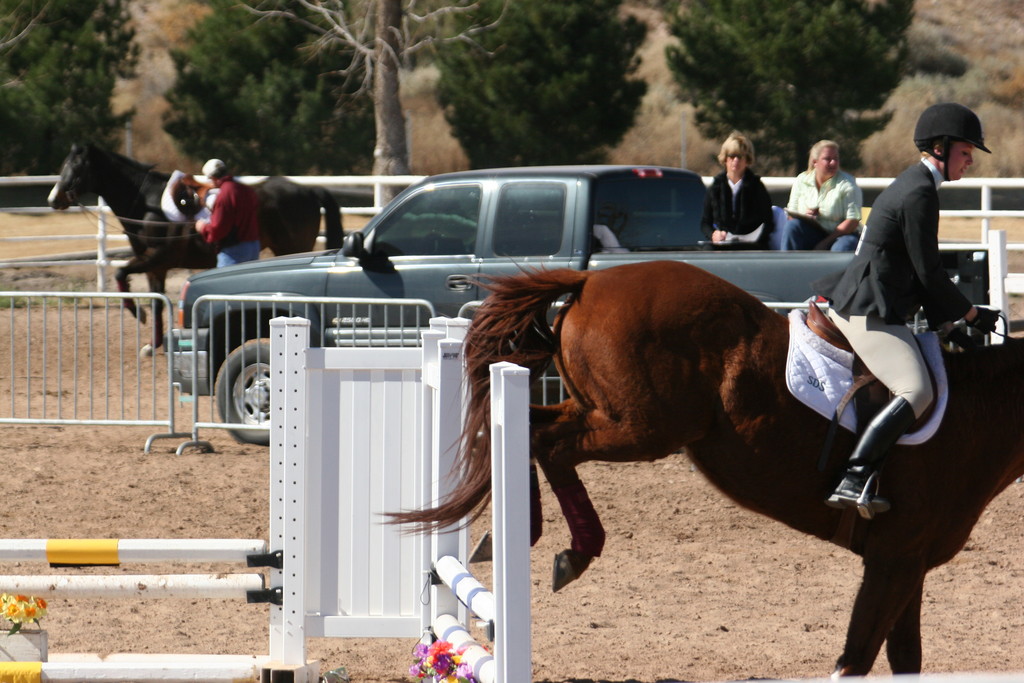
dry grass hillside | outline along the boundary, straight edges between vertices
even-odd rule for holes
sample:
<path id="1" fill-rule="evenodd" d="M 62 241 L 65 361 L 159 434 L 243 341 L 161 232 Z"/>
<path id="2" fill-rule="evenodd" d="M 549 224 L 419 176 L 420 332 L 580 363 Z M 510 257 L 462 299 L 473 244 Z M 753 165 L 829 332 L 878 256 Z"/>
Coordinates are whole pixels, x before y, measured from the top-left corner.
<path id="1" fill-rule="evenodd" d="M 977 108 L 985 123 L 987 139 L 997 147 L 994 156 L 982 155 L 971 174 L 981 176 L 1024 176 L 1024 128 L 1021 124 L 1021 111 L 1024 106 L 1024 20 L 1019 11 L 1019 0 L 918 0 L 911 38 L 914 48 L 940 60 L 963 60 L 968 68 L 962 77 L 911 77 L 893 93 L 886 107 L 895 113 L 890 127 L 866 141 L 862 153 L 865 164 L 857 173 L 866 176 L 891 176 L 903 168 L 913 151 L 907 141 L 922 104 L 951 98 Z M 643 50 L 641 74 L 650 84 L 637 124 L 610 156 L 613 162 L 683 165 L 703 173 L 715 172 L 718 141 L 704 139 L 692 124 L 692 109 L 679 101 L 664 59 L 664 49 L 671 39 L 654 0 L 626 2 L 627 10 L 643 18 L 651 27 Z M 167 106 L 161 95 L 173 82 L 173 69 L 166 50 L 181 41 L 188 26 L 205 12 L 205 4 L 194 0 L 136 0 L 134 9 L 143 56 L 139 79 L 122 85 L 117 106 L 135 108 L 133 151 L 135 157 L 159 164 L 163 168 L 200 164 L 201 160 L 184 159 L 161 129 L 161 117 Z M 412 133 L 411 161 L 414 174 L 429 174 L 465 167 L 465 159 L 432 95 L 436 73 L 427 66 L 405 75 L 403 95 Z"/>

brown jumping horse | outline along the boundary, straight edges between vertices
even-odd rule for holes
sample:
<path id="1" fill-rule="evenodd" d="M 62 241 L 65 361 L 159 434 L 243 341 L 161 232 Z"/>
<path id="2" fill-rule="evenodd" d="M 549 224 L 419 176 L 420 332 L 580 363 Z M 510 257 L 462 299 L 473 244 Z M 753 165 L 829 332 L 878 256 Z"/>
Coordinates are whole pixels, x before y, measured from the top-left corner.
<path id="1" fill-rule="evenodd" d="M 895 447 L 883 471 L 880 491 L 894 506 L 871 522 L 826 506 L 823 502 L 838 480 L 855 438 L 841 429 L 822 472 L 818 464 L 829 423 L 792 397 L 784 385 L 789 322 L 744 291 L 698 268 L 676 262 L 650 262 L 591 272 L 560 270 L 522 274 L 494 281 L 467 334 L 465 351 L 471 398 L 461 455 L 466 479 L 437 509 L 395 514 L 396 521 L 423 525 L 453 523 L 486 505 L 490 493 L 488 365 L 507 360 L 529 368 L 535 377 L 552 358 L 572 398 L 556 406 L 531 406 L 531 454 L 552 487 L 570 527 L 572 546 L 556 558 L 556 587 L 574 580 L 601 551 L 605 533 L 575 469 L 585 461 L 653 461 L 682 449 L 714 485 L 741 505 L 802 531 L 846 547 L 863 558 L 864 571 L 836 674 L 867 675 L 885 641 L 893 673 L 917 673 L 922 665 L 920 608 L 926 572 L 952 559 L 963 547 L 986 505 L 1024 471 L 1024 342 L 1015 340 L 969 352 L 945 354 L 951 397 L 939 432 L 923 445 Z M 552 333 L 544 316 L 553 302 L 567 294 L 569 302 L 560 310 Z M 533 519 L 533 539 L 539 537 L 539 524 Z"/>
<path id="2" fill-rule="evenodd" d="M 49 204 L 53 209 L 62 210 L 77 202 L 82 195 L 93 194 L 101 196 L 121 223 L 131 245 L 133 256 L 114 276 L 120 292 L 130 291 L 128 276 L 145 272 L 152 292 L 164 294 L 167 273 L 174 268 L 207 269 L 216 266 L 216 254 L 199 236 L 192 223 L 174 223 L 167 220 L 161 209 L 161 197 L 170 175 L 153 170 L 152 166 L 94 146 L 75 144 L 63 163 L 59 179 L 50 193 Z M 340 248 L 343 236 L 340 210 L 332 195 L 323 187 L 300 185 L 282 177 L 271 177 L 253 186 L 259 196 L 261 245 L 279 255 L 313 250 L 321 225 L 321 207 L 323 212 L 327 248 Z M 153 347 L 159 347 L 163 341 L 162 306 L 158 301 L 154 308 Z M 133 300 L 125 300 L 126 307 L 136 314 Z"/>

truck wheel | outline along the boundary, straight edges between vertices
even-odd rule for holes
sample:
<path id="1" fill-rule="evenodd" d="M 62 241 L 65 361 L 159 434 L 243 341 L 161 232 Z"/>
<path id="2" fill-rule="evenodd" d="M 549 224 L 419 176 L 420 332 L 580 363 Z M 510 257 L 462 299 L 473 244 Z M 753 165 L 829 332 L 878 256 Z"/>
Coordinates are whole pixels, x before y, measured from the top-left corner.
<path id="1" fill-rule="evenodd" d="M 270 359 L 270 342 L 266 339 L 255 339 L 246 342 L 229 354 L 217 375 L 215 386 L 216 404 L 221 420 L 227 423 L 252 424 L 268 424 L 270 417 L 271 376 Z M 228 431 L 238 442 L 267 446 L 270 442 L 270 431 L 233 429 Z"/>

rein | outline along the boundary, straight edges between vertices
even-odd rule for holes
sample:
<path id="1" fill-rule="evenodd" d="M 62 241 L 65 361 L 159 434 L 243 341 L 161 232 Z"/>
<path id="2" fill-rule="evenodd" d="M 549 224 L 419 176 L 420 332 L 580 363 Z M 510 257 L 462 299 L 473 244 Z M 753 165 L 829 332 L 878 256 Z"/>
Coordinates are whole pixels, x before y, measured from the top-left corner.
<path id="1" fill-rule="evenodd" d="M 126 224 L 133 224 L 141 227 L 150 226 L 195 225 L 195 221 L 174 222 L 165 220 L 161 221 L 155 220 L 134 219 L 117 215 L 118 214 L 110 214 L 122 224 L 122 233 L 127 234 L 146 241 L 171 241 L 185 239 L 191 239 L 200 233 L 194 232 L 185 235 L 163 236 L 141 235 L 137 233 L 131 233 L 123 227 Z M 77 201 L 76 204 L 84 213 L 97 219 L 101 217 L 100 212 L 93 210 Z"/>

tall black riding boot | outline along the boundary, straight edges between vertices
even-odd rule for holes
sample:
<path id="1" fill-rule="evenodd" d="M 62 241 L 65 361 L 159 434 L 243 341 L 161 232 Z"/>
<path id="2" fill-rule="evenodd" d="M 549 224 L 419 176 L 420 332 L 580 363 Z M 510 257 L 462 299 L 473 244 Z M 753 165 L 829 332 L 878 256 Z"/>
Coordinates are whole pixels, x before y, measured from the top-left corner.
<path id="1" fill-rule="evenodd" d="M 876 474 L 890 449 L 915 421 L 915 414 L 910 404 L 903 397 L 896 397 L 875 416 L 863 431 L 850 459 L 843 479 L 826 501 L 827 505 L 838 508 L 857 507 L 859 514 L 866 519 L 872 519 L 876 513 L 886 511 L 891 507 L 888 501 L 874 495 Z"/>

